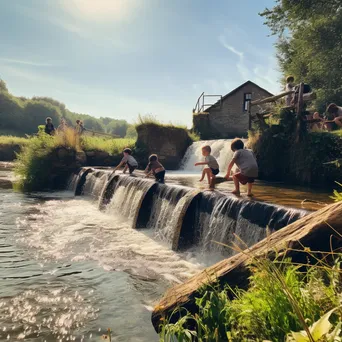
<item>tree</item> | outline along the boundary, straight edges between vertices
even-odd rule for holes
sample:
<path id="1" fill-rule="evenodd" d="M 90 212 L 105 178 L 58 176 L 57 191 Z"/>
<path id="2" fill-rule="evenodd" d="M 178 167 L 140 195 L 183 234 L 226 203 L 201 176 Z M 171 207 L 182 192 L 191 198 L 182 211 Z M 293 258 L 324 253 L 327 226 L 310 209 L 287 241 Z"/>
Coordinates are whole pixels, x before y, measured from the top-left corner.
<path id="1" fill-rule="evenodd" d="M 316 106 L 320 111 L 325 110 L 326 105 L 331 102 L 342 104 L 342 41 L 340 37 L 342 36 L 342 5 L 340 0 L 277 0 L 275 6 L 271 9 L 267 9 L 261 14 L 265 19 L 265 24 L 270 27 L 272 34 L 278 35 L 278 41 L 276 45 L 279 64 L 284 75 L 293 75 L 298 83 L 301 81 L 309 83 L 317 94 Z"/>
<path id="2" fill-rule="evenodd" d="M 125 138 L 134 139 L 138 138 L 137 137 L 137 132 L 134 125 L 129 125 L 127 129 Z"/>
<path id="3" fill-rule="evenodd" d="M 121 137 L 125 137 L 127 132 L 128 124 L 125 120 L 112 120 L 107 126 L 107 133 L 113 134 L 117 135 Z"/>

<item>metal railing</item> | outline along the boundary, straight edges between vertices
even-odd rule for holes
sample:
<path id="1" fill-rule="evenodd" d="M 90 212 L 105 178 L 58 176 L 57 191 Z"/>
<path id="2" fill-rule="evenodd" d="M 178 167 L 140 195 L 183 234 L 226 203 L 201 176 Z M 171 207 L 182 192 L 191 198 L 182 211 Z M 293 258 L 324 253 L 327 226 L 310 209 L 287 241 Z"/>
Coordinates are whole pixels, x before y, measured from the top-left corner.
<path id="1" fill-rule="evenodd" d="M 222 105 L 222 95 L 205 95 L 204 91 L 199 97 L 193 110 L 193 113 L 200 113 L 205 112 L 205 108 L 206 109 L 213 105 L 217 103 L 219 103 L 220 109 Z M 210 103 L 207 103 L 206 99 L 208 98 L 212 98 L 214 97 L 218 98 L 218 100 L 214 102 Z"/>

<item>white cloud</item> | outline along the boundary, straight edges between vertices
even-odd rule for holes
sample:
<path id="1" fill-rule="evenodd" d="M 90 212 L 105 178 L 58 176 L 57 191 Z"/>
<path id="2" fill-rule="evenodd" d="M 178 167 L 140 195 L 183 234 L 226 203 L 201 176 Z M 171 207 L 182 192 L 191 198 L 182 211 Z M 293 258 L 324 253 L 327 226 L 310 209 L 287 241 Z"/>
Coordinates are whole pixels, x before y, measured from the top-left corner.
<path id="1" fill-rule="evenodd" d="M 109 21 L 113 20 L 118 21 L 126 20 L 136 11 L 139 6 L 143 4 L 143 0 L 59 0 L 59 2 L 65 11 L 66 11 L 72 15 L 84 19 L 82 20 Z"/>
<path id="2" fill-rule="evenodd" d="M 31 66 L 38 67 L 52 67 L 56 66 L 61 65 L 61 64 L 57 62 L 52 63 L 36 62 L 38 61 L 23 60 L 8 58 L 0 58 L 0 62 L 2 62 L 6 64 L 14 64 Z"/>
<path id="3" fill-rule="evenodd" d="M 224 47 L 230 51 L 235 54 L 241 59 L 243 59 L 244 55 L 243 52 L 239 51 L 235 48 L 227 43 L 225 37 L 222 35 L 220 35 L 219 38 L 219 40 L 223 47 Z"/>
<path id="4" fill-rule="evenodd" d="M 252 58 L 248 58 L 248 54 L 244 52 L 238 50 L 233 46 L 227 42 L 225 35 L 219 35 L 219 41 L 222 46 L 239 57 L 236 66 L 241 78 L 241 81 L 244 82 L 248 80 L 254 81 L 256 83 L 272 92 L 276 93 L 280 91 L 279 80 L 279 73 L 277 69 L 277 63 L 276 58 L 267 54 L 261 50 L 256 48 L 250 44 L 247 45 L 248 49 L 250 55 L 261 58 L 265 63 L 262 65 L 254 62 Z"/>

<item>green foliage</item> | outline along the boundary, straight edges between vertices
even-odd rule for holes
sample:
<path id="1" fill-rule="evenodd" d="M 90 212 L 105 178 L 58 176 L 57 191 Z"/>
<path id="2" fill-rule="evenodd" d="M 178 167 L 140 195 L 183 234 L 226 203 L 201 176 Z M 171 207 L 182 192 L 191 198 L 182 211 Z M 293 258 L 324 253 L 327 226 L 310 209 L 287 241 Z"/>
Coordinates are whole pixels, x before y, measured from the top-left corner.
<path id="1" fill-rule="evenodd" d="M 330 198 L 334 199 L 335 202 L 339 202 L 342 201 L 342 191 L 339 192 L 339 191 L 335 189 L 333 193 L 333 196 Z M 342 184 L 337 182 L 337 183 L 341 188 L 342 186 Z"/>
<path id="2" fill-rule="evenodd" d="M 29 139 L 20 137 L 12 136 L 0 136 L 0 145 L 18 145 L 23 146 L 28 144 L 29 143 Z"/>
<path id="3" fill-rule="evenodd" d="M 244 341 L 285 341 L 286 337 L 290 341 L 299 334 L 303 336 L 328 337 L 328 332 L 331 332 L 331 325 L 327 323 L 333 311 L 337 310 L 340 304 L 339 300 L 341 293 L 339 273 L 339 258 L 334 266 L 323 265 L 311 266 L 303 273 L 299 267 L 292 265 L 286 260 L 279 263 L 266 260 L 258 261 L 250 269 L 252 275 L 250 279 L 250 286 L 248 290 L 226 288 L 222 290 L 215 286 L 207 286 L 196 300 L 197 314 L 192 314 L 179 308 L 181 318 L 175 323 L 171 323 L 173 316 L 163 321 L 161 328 L 160 341 L 192 341 L 191 336 L 196 336 L 198 341 L 208 342 L 225 341 L 233 342 Z M 332 321 L 336 327 L 341 325 L 335 316 Z M 330 338 L 325 341 L 335 341 Z M 229 299 L 232 294 L 234 299 Z"/>
<path id="4" fill-rule="evenodd" d="M 193 132 L 188 132 L 188 134 L 190 138 L 193 142 L 199 141 L 200 139 L 199 133 L 198 135 L 196 132 L 192 131 Z"/>
<path id="5" fill-rule="evenodd" d="M 15 172 L 20 178 L 20 182 L 19 186 L 24 189 L 30 191 L 37 190 L 41 190 L 47 187 L 50 181 L 50 175 L 53 167 L 52 162 L 52 158 L 57 145 L 55 137 L 53 137 L 42 133 L 33 137 L 32 137 L 22 150 L 22 152 L 18 154 L 15 166 Z"/>
<path id="6" fill-rule="evenodd" d="M 56 100 L 49 97 L 40 97 L 36 96 L 31 99 L 23 97 L 16 97 L 9 93 L 4 81 L 0 79 L 0 133 L 5 133 L 9 132 L 16 135 L 32 134 L 37 133 L 37 126 L 45 123 L 46 117 L 51 117 L 55 126 L 58 126 L 62 117 L 66 120 L 69 126 L 74 127 L 77 119 L 82 120 L 86 129 L 101 132 L 106 132 L 111 134 L 115 134 L 121 137 L 125 137 L 127 129 L 129 125 L 125 120 L 119 120 L 108 118 L 95 118 L 87 114 L 75 113 L 68 110 L 64 104 Z"/>
<path id="7" fill-rule="evenodd" d="M 121 154 L 124 148 L 128 147 L 133 149 L 135 144 L 135 139 L 119 138 L 121 139 L 109 139 L 98 137 L 91 137 L 85 136 L 81 138 L 81 149 L 85 151 L 103 151 L 107 152 L 112 155 Z"/>
<path id="8" fill-rule="evenodd" d="M 28 139 L 12 137 L 0 137 L 0 144 L 20 143 L 23 147 L 21 153 L 18 154 L 15 166 L 15 173 L 20 176 L 20 187 L 28 191 L 39 190 L 60 185 L 67 180 L 69 174 L 76 168 L 80 166 L 77 162 L 76 157 L 77 152 L 84 151 L 104 151 L 111 155 L 121 155 L 123 149 L 127 147 L 134 148 L 135 144 L 135 139 L 109 139 L 97 137 L 80 136 L 71 128 L 67 128 L 63 132 L 59 132 L 54 136 L 46 135 L 43 129 L 35 136 Z"/>
<path id="9" fill-rule="evenodd" d="M 327 132 L 313 132 L 306 134 L 301 142 L 297 143 L 292 128 L 291 121 L 288 121 L 287 127 L 273 126 L 261 133 L 257 132 L 249 132 L 249 146 L 255 153 L 259 164 L 260 178 L 278 181 L 283 181 L 301 184 L 328 184 L 336 181 L 342 181 L 342 169 L 337 167 L 333 162 L 342 158 L 342 138 L 338 135 Z M 279 158 L 280 154 L 283 157 Z"/>
<path id="10" fill-rule="evenodd" d="M 317 94 L 317 99 L 315 102 L 316 108 L 321 111 L 325 111 L 326 105 L 331 102 L 342 103 L 342 40 L 336 37 L 342 36 L 342 11 L 340 10 L 341 2 L 338 0 L 285 0 L 281 1 L 277 0 L 275 6 L 271 9 L 267 9 L 261 14 L 265 19 L 265 24 L 269 26 L 273 34 L 277 34 L 279 38 L 276 46 L 278 51 L 277 55 L 280 65 L 285 77 L 288 75 L 294 75 L 296 84 L 302 81 L 310 84 Z"/>
<path id="11" fill-rule="evenodd" d="M 132 125 L 130 125 L 127 129 L 125 138 L 128 139 L 137 139 L 137 132 L 134 126 Z"/>

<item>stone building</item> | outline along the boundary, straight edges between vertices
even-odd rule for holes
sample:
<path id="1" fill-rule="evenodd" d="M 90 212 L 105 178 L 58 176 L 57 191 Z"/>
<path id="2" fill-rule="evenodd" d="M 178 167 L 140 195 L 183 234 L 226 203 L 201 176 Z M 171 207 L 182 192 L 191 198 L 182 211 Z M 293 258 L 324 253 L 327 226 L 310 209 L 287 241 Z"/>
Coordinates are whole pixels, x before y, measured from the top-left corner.
<path id="1" fill-rule="evenodd" d="M 224 96 L 216 95 L 206 95 L 202 93 L 193 112 L 193 120 L 194 130 L 199 133 L 202 139 L 234 138 L 235 137 L 246 137 L 251 125 L 251 119 L 248 110 L 248 101 L 274 96 L 269 92 L 251 81 L 247 81 Z M 212 105 L 207 104 L 211 99 L 215 99 L 220 98 L 217 102 Z M 258 111 L 258 107 L 252 107 L 251 117 Z"/>

